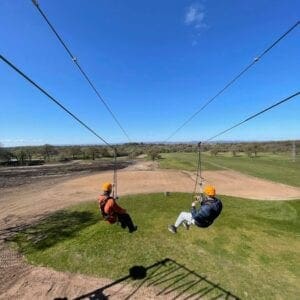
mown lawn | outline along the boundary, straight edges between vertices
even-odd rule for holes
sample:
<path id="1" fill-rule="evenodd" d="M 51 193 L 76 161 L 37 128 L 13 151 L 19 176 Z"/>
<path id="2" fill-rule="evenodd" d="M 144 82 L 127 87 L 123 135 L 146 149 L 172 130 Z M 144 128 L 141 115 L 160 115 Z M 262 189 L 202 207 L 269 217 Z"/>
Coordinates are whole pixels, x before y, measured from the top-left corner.
<path id="1" fill-rule="evenodd" d="M 159 164 L 160 167 L 164 169 L 176 169 L 181 170 L 194 171 L 197 169 L 198 157 L 198 153 L 191 153 L 177 152 L 175 153 L 165 153 L 161 154 L 161 159 L 158 160 Z M 220 167 L 212 165 L 203 159 L 202 168 L 204 170 L 216 170 L 221 169 Z"/>
<path id="2" fill-rule="evenodd" d="M 139 227 L 137 232 L 130 234 L 117 225 L 109 225 L 100 219 L 95 202 L 81 204 L 55 214 L 36 225 L 17 235 L 14 239 L 18 247 L 32 264 L 52 267 L 58 270 L 76 272 L 102 277 L 117 279 L 128 274 L 128 270 L 135 265 L 149 266 L 166 258 L 170 258 L 203 276 L 241 298 L 256 299 L 297 299 L 300 294 L 300 264 L 299 260 L 300 246 L 299 236 L 300 222 L 300 201 L 256 201 L 223 196 L 224 209 L 220 217 L 213 226 L 207 229 L 192 228 L 188 231 L 181 227 L 176 236 L 167 231 L 167 225 L 173 223 L 180 211 L 189 209 L 191 198 L 190 194 L 175 193 L 166 198 L 160 194 L 127 196 L 121 199 L 120 204 L 126 207 Z"/>
<path id="3" fill-rule="evenodd" d="M 288 155 L 280 155 L 262 154 L 257 157 L 250 158 L 244 155 L 242 156 L 233 157 L 226 155 L 211 156 L 207 153 L 203 153 L 202 157 L 203 159 L 204 170 L 218 169 L 222 169 L 222 167 L 229 168 L 250 175 L 270 180 L 277 182 L 300 187 L 300 158 L 294 163 Z M 161 168 L 182 169 L 192 171 L 196 170 L 197 166 L 197 153 L 168 153 L 166 154 L 162 154 L 162 158 L 159 162 Z"/>

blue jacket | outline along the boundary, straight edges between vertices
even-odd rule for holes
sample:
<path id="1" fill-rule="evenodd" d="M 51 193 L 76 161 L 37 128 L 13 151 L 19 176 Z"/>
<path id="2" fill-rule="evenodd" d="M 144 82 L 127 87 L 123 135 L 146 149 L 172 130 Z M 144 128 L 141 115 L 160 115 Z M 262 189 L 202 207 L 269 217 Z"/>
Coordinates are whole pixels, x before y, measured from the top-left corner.
<path id="1" fill-rule="evenodd" d="M 201 201 L 201 205 L 199 209 L 198 210 L 194 207 L 191 208 L 191 213 L 196 225 L 200 227 L 207 227 L 211 225 L 214 221 L 220 214 L 222 210 L 222 204 L 221 200 L 220 200 L 215 197 L 206 197 Z"/>

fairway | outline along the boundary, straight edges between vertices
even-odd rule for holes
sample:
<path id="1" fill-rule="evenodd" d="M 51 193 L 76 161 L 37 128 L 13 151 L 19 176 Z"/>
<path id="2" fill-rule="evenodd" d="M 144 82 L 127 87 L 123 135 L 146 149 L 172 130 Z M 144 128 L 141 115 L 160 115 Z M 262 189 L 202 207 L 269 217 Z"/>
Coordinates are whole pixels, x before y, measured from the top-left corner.
<path id="1" fill-rule="evenodd" d="M 181 227 L 176 236 L 167 231 L 167 225 L 173 223 L 181 210 L 189 210 L 192 195 L 175 193 L 166 198 L 161 194 L 138 195 L 123 197 L 120 204 L 126 207 L 139 227 L 139 231 L 131 235 L 123 231 L 118 225 L 111 225 L 99 220 L 96 202 L 88 202 L 57 213 L 17 235 L 14 240 L 21 251 L 31 263 L 55 268 L 57 270 L 68 271 L 101 277 L 105 276 L 114 279 L 124 276 L 133 265 L 147 266 L 164 259 L 169 258 L 204 276 L 213 282 L 218 283 L 225 289 L 241 298 L 258 299 L 295 299 L 300 290 L 296 280 L 299 276 L 299 239 L 297 235 L 299 228 L 300 201 L 256 201 L 223 196 L 224 209 L 220 217 L 213 226 L 207 229 L 192 228 L 188 231 Z"/>
<path id="2" fill-rule="evenodd" d="M 285 155 L 280 155 L 262 154 L 257 157 L 249 157 L 242 155 L 236 157 L 232 157 L 228 155 L 224 155 L 212 156 L 207 153 L 203 153 L 202 157 L 203 161 L 203 170 L 219 170 L 228 168 L 253 176 L 293 186 L 300 187 L 300 158 L 293 162 L 289 156 Z M 161 154 L 162 158 L 159 163 L 161 168 L 180 169 L 191 171 L 195 171 L 197 167 L 197 163 L 198 153 L 189 153 L 179 152 L 177 153 L 167 153 Z"/>

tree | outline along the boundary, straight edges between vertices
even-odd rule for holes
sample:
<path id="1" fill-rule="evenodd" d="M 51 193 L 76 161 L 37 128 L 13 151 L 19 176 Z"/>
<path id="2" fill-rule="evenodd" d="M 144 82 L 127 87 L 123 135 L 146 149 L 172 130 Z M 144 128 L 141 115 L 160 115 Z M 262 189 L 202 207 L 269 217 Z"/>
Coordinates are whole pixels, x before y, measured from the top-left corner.
<path id="1" fill-rule="evenodd" d="M 161 157 L 158 150 L 154 149 L 150 149 L 152 150 L 149 150 L 147 154 L 149 158 L 153 161 L 156 159 L 160 159 Z"/>
<path id="2" fill-rule="evenodd" d="M 57 154 L 57 151 L 54 146 L 48 144 L 44 144 L 46 145 L 42 146 L 41 153 L 43 156 L 45 161 L 48 160 L 50 160 L 51 156 Z"/>
<path id="3" fill-rule="evenodd" d="M 130 159 L 134 159 L 138 157 L 139 155 L 143 154 L 143 151 L 139 150 L 134 150 L 129 152 L 129 157 Z"/>
<path id="4" fill-rule="evenodd" d="M 238 148 L 236 145 L 232 145 L 230 149 L 233 157 L 236 157 L 237 156 Z"/>
<path id="5" fill-rule="evenodd" d="M 73 160 L 78 159 L 78 156 L 82 154 L 81 147 L 79 146 L 71 146 L 68 150 L 69 154 L 71 155 Z"/>
<path id="6" fill-rule="evenodd" d="M 260 147 L 258 144 L 254 144 L 252 148 L 253 150 L 254 156 L 257 157 L 258 151 L 260 151 L 261 148 Z"/>
<path id="7" fill-rule="evenodd" d="M 217 147 L 214 147 L 214 148 L 210 150 L 211 157 L 212 156 L 218 156 L 216 155 L 220 152 L 219 151 Z"/>
<path id="8" fill-rule="evenodd" d="M 90 156 L 89 151 L 89 147 L 88 146 L 86 147 L 81 147 L 81 152 L 84 160 L 85 159 L 89 159 L 90 158 L 89 154 Z"/>
<path id="9" fill-rule="evenodd" d="M 99 150 L 99 154 L 103 157 L 110 157 L 113 155 L 111 155 L 106 147 L 101 147 Z"/>
<path id="10" fill-rule="evenodd" d="M 90 146 L 92 147 L 88 147 L 87 152 L 90 158 L 91 156 L 92 160 L 95 160 L 96 157 L 98 157 L 99 151 L 100 150 L 96 147 Z"/>
<path id="11" fill-rule="evenodd" d="M 250 145 L 246 145 L 244 149 L 244 151 L 247 155 L 248 157 L 252 157 L 253 149 L 253 147 L 249 144 Z"/>
<path id="12" fill-rule="evenodd" d="M 4 161 L 8 161 L 11 157 L 12 155 L 11 154 L 7 149 L 3 148 L 1 142 L 0 145 L 0 162 L 1 160 Z"/>
<path id="13" fill-rule="evenodd" d="M 25 150 L 21 148 L 22 149 L 16 149 L 18 150 L 14 151 L 14 155 L 16 156 L 18 160 L 21 165 L 24 165 L 24 163 L 27 157 L 26 151 Z"/>
<path id="14" fill-rule="evenodd" d="M 30 147 L 26 147 L 25 149 L 24 147 L 25 154 L 26 152 L 26 157 L 29 161 L 30 162 L 31 162 L 33 153 L 33 149 Z"/>

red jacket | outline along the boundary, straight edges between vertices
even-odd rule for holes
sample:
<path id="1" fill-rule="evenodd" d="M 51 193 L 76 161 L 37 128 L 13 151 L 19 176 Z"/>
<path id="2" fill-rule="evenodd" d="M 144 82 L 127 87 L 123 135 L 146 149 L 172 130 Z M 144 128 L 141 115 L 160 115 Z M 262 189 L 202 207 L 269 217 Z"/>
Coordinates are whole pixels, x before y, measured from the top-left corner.
<path id="1" fill-rule="evenodd" d="M 117 204 L 115 199 L 111 197 L 111 198 L 108 199 L 104 207 L 104 213 L 108 215 L 108 217 L 106 220 L 110 223 L 115 223 L 117 220 L 117 215 L 120 214 L 125 214 L 126 212 L 126 210 L 121 207 Z M 106 200 L 109 196 L 105 195 L 100 195 L 98 199 L 99 207 L 100 210 L 101 208 L 101 202 Z"/>

